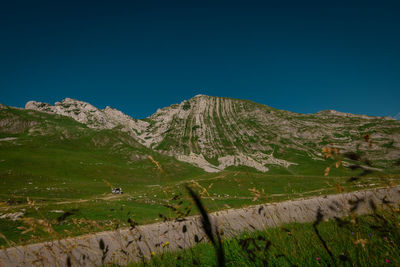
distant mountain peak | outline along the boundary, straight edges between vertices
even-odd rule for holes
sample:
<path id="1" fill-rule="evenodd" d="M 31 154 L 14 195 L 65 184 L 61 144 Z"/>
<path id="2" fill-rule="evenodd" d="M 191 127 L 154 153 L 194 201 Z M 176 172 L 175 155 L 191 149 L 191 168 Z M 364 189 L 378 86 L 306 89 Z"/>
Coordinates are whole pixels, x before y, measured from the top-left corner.
<path id="1" fill-rule="evenodd" d="M 210 96 L 202 94 L 198 94 L 196 95 L 192 98 L 197 98 L 206 97 L 210 97 Z"/>
<path id="2" fill-rule="evenodd" d="M 65 98 L 60 102 L 67 103 L 76 103 L 74 102 L 79 103 L 87 103 L 79 100 L 78 100 L 67 97 Z"/>
<path id="3" fill-rule="evenodd" d="M 86 124 L 88 127 L 96 129 L 111 129 L 121 125 L 126 127 L 125 131 L 133 131 L 132 128 L 144 129 L 147 123 L 136 120 L 116 109 L 107 106 L 105 109 L 101 110 L 97 108 L 89 103 L 70 98 L 66 98 L 61 101 L 51 105 L 47 103 L 32 101 L 26 102 L 25 108 L 49 113 L 53 113 L 70 117 L 81 123 Z M 135 137 L 137 136 L 133 135 L 131 136 Z"/>

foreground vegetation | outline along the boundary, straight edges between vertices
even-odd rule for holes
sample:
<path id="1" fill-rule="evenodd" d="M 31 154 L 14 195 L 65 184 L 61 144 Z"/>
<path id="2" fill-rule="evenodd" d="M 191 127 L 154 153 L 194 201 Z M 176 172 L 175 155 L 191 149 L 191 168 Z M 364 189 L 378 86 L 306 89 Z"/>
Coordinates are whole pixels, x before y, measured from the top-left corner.
<path id="1" fill-rule="evenodd" d="M 1 213 L 15 214 L 19 212 L 23 213 L 22 217 L 14 221 L 8 218 L 0 219 L 0 227 L 3 238 L 0 238 L 0 245 L 6 246 L 31 243 L 108 230 L 112 230 L 121 227 L 128 227 L 132 221 L 142 224 L 192 215 L 197 213 L 186 193 L 185 184 L 189 184 L 197 189 L 209 211 L 213 211 L 230 208 L 239 208 L 245 206 L 324 194 L 329 194 L 381 186 L 397 184 L 400 177 L 395 175 L 374 174 L 354 183 L 348 183 L 348 176 L 331 175 L 327 177 L 322 175 L 266 174 L 241 170 L 227 171 L 216 174 L 204 174 L 196 176 L 192 179 L 173 182 L 161 182 L 155 186 L 150 182 L 148 187 L 134 189 L 129 181 L 119 184 L 126 192 L 122 195 L 113 195 L 109 193 L 109 189 L 106 184 L 102 185 L 103 194 L 95 193 L 77 198 L 74 194 L 74 183 L 70 183 L 69 189 L 65 191 L 55 191 L 56 197 L 52 198 L 50 192 L 48 198 L 28 193 L 16 195 L 12 194 L 0 205 Z M 21 179 L 20 187 L 31 186 Z M 16 183 L 21 178 L 16 176 L 12 182 Z M 77 191 L 82 187 L 76 183 Z"/>
<path id="2" fill-rule="evenodd" d="M 225 266 L 232 266 L 357 266 L 383 266 L 387 265 L 400 266 L 400 210 L 392 208 L 386 211 L 380 211 L 370 215 L 356 217 L 352 216 L 346 218 L 327 221 L 317 221 L 313 223 L 299 224 L 291 224 L 258 232 L 246 233 L 232 239 L 227 239 L 222 242 L 225 254 Z M 153 256 L 150 261 L 139 264 L 132 264 L 131 266 L 212 266 L 217 265 L 215 249 L 211 243 L 202 243 L 192 248 L 174 253 L 167 253 Z"/>

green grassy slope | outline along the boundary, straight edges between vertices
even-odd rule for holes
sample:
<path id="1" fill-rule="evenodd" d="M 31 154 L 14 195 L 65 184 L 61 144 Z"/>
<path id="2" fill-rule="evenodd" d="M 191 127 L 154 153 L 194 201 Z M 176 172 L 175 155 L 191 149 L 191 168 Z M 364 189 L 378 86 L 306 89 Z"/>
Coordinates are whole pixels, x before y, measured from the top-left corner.
<path id="1" fill-rule="evenodd" d="M 252 233 L 245 233 L 232 239 L 224 240 L 225 262 L 226 266 L 387 266 L 400 266 L 400 231 L 398 224 L 400 220 L 399 209 L 392 212 L 384 212 L 377 214 L 357 217 L 353 216 L 336 221 L 321 222 L 315 229 L 311 223 L 301 224 L 291 224 Z M 193 248 L 173 253 L 168 252 L 168 247 L 165 248 L 165 253 L 153 256 L 149 262 L 128 265 L 135 266 L 216 266 L 216 254 L 210 242 L 198 244 Z M 321 238 L 318 238 L 316 228 Z M 327 245 L 325 249 L 323 242 Z"/>
<path id="2" fill-rule="evenodd" d="M 88 128 L 73 120 L 63 116 L 56 116 L 38 112 L 12 109 L 4 110 L 0 111 L 0 119 L 9 120 L 15 129 L 8 133 L 6 128 L 2 128 L 2 138 L 12 137 L 16 140 L 0 141 L 0 182 L 3 188 L 0 199 L 5 200 L 10 196 L 26 198 L 28 196 L 32 197 L 59 198 L 77 198 L 88 197 L 109 192 L 109 187 L 102 181 L 105 179 L 114 186 L 124 186 L 125 192 L 131 192 L 141 189 L 150 184 L 163 184 L 174 181 L 181 180 L 203 173 L 203 171 L 191 165 L 180 162 L 170 157 L 159 154 L 141 145 L 126 134 L 117 129 L 96 131 Z M 147 156 L 151 156 L 159 162 L 168 176 L 162 174 Z M 24 124 L 35 125 L 27 129 L 23 128 Z"/>

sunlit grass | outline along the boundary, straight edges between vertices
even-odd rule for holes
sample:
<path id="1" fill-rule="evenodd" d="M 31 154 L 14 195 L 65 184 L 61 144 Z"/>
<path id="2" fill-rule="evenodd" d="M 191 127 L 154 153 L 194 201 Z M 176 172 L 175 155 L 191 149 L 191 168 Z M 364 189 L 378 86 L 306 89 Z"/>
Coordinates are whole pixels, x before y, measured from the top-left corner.
<path id="1" fill-rule="evenodd" d="M 388 264 L 395 266 L 400 265 L 400 228 L 399 224 L 400 218 L 399 210 L 394 210 L 387 212 L 381 212 L 377 214 L 345 218 L 338 223 L 334 220 L 318 224 L 318 231 L 332 253 L 333 260 L 329 255 L 316 234 L 311 223 L 299 224 L 291 224 L 276 228 L 270 228 L 263 231 L 242 234 L 232 239 L 223 240 L 226 262 L 226 266 L 348 266 L 384 266 Z M 132 264 L 129 266 L 216 266 L 215 251 L 210 243 L 202 243 L 190 249 L 182 251 L 153 256 L 149 262 L 138 264 Z M 378 215 L 384 220 L 377 219 Z"/>

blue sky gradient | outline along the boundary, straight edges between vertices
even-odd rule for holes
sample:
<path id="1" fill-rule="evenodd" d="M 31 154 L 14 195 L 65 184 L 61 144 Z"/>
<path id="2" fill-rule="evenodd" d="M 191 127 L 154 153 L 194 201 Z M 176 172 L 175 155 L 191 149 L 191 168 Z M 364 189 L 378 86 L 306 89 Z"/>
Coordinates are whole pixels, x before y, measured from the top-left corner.
<path id="1" fill-rule="evenodd" d="M 101 109 L 108 105 L 137 118 L 147 117 L 160 108 L 188 99 L 198 94 L 248 99 L 277 108 L 303 113 L 313 113 L 320 110 L 331 109 L 359 114 L 393 116 L 400 112 L 400 1 L 333 2 L 329 3 L 295 1 L 231 2 L 184 1 L 180 2 L 128 1 L 16 1 L 1 2 L 0 11 L 0 102 L 7 105 L 22 107 L 30 100 L 53 103 L 67 97 L 89 102 Z"/>

